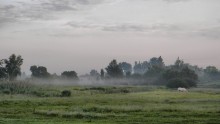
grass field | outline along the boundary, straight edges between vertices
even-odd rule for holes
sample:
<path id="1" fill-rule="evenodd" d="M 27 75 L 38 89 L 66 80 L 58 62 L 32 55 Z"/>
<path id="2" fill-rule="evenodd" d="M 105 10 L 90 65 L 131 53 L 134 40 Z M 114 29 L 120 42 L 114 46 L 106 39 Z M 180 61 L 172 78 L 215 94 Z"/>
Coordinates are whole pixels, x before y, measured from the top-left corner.
<path id="1" fill-rule="evenodd" d="M 69 86 L 63 87 L 65 86 L 60 87 L 50 86 L 41 89 L 41 92 L 45 92 L 45 94 L 55 94 L 59 93 L 63 90 L 70 90 L 72 93 L 71 97 L 62 97 L 55 95 L 38 96 L 31 94 L 0 94 L 0 124 L 49 124 L 81 124 L 87 123 L 106 124 L 110 123 L 115 124 L 115 123 L 122 124 L 141 124 L 145 123 L 154 124 L 215 124 L 220 124 L 220 90 L 216 89 L 215 90 L 209 89 L 204 90 L 198 88 L 192 89 L 187 93 L 182 93 L 175 90 L 169 90 L 163 87 L 159 88 L 154 87 L 134 86 L 130 87 L 124 86 L 110 87 Z"/>

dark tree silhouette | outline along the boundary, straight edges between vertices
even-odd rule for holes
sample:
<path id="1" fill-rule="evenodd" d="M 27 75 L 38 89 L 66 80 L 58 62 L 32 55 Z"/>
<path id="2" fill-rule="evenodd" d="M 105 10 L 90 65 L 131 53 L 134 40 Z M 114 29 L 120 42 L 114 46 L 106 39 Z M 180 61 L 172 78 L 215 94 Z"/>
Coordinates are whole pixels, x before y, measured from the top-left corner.
<path id="1" fill-rule="evenodd" d="M 74 71 L 65 71 L 61 74 L 62 78 L 67 79 L 71 79 L 78 80 L 78 77 L 76 72 Z"/>
<path id="2" fill-rule="evenodd" d="M 101 76 L 101 79 L 104 79 L 104 70 L 102 68 L 100 72 Z"/>
<path id="3" fill-rule="evenodd" d="M 145 76 L 157 76 L 161 75 L 161 74 L 165 69 L 165 65 L 161 56 L 157 58 L 155 57 L 154 57 L 150 59 L 148 71 L 145 73 Z"/>
<path id="4" fill-rule="evenodd" d="M 220 80 L 220 71 L 214 66 L 207 66 L 204 70 L 206 79 L 205 77 L 206 81 L 208 79 L 210 81 L 215 81 Z"/>
<path id="5" fill-rule="evenodd" d="M 47 72 L 47 68 L 42 66 L 38 66 L 38 67 L 35 65 L 30 67 L 30 71 L 32 72 L 32 77 L 41 78 L 47 78 L 51 75 Z"/>
<path id="6" fill-rule="evenodd" d="M 6 65 L 6 67 L 5 65 L 6 71 L 8 75 L 9 80 L 13 80 L 19 75 L 21 75 L 21 65 L 23 64 L 23 60 L 21 56 L 20 55 L 16 56 L 17 55 L 13 54 L 9 57 L 8 61 L 6 58 L 4 61 Z"/>
<path id="7" fill-rule="evenodd" d="M 195 87 L 197 83 L 198 79 L 198 75 L 193 70 L 189 68 L 187 64 L 185 64 L 183 60 L 181 60 L 178 58 L 174 64 L 175 65 L 170 66 L 170 68 L 165 71 L 163 75 L 163 77 L 167 82 L 167 87 L 173 88 L 182 87 L 183 87 L 183 86 L 187 88 L 190 87 Z"/>
<path id="8" fill-rule="evenodd" d="M 90 76 L 94 77 L 98 77 L 99 75 L 98 71 L 94 69 L 90 71 Z"/>
<path id="9" fill-rule="evenodd" d="M 218 73 L 218 69 L 214 66 L 207 66 L 204 70 L 204 72 L 210 75 L 217 75 Z"/>
<path id="10" fill-rule="evenodd" d="M 133 69 L 134 73 L 141 74 L 143 74 L 147 72 L 149 68 L 150 65 L 149 64 L 147 61 L 141 62 L 143 63 L 139 62 L 136 61 L 134 66 Z"/>
<path id="11" fill-rule="evenodd" d="M 180 71 L 172 70 L 167 70 L 164 75 L 166 80 L 167 80 L 167 87 L 174 88 L 183 87 L 187 88 L 191 87 L 195 87 L 197 85 L 198 77 L 196 73 L 192 70 L 191 70 L 187 67 L 186 67 Z"/>
<path id="12" fill-rule="evenodd" d="M 108 67 L 106 67 L 107 74 L 111 77 L 114 78 L 118 78 L 123 77 L 123 71 L 122 70 L 117 63 L 117 62 L 115 59 L 113 60 L 109 63 Z"/>
<path id="13" fill-rule="evenodd" d="M 39 77 L 39 74 L 38 67 L 34 65 L 35 66 L 31 66 L 30 69 L 31 73 L 32 71 L 32 76 L 35 77 Z"/>
<path id="14" fill-rule="evenodd" d="M 123 70 L 124 74 L 128 73 L 129 71 L 131 74 L 132 70 L 132 65 L 131 64 L 126 62 L 121 62 L 123 63 L 119 63 L 119 67 Z"/>
<path id="15" fill-rule="evenodd" d="M 2 79 L 7 78 L 7 74 L 6 69 L 3 65 L 4 64 L 4 60 L 0 60 L 0 79 Z"/>
<path id="16" fill-rule="evenodd" d="M 150 68 L 155 68 L 153 67 L 160 68 L 164 68 L 165 66 L 165 65 L 161 56 L 157 58 L 155 57 L 151 58 L 149 64 L 150 64 Z"/>

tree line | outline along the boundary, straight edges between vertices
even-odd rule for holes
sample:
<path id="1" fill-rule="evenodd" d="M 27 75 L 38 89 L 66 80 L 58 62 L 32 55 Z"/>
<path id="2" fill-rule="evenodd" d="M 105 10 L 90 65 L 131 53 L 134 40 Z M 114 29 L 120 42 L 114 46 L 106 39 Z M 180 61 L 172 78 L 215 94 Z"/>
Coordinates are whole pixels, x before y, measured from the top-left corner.
<path id="1" fill-rule="evenodd" d="M 204 69 L 197 66 L 193 66 L 185 62 L 179 58 L 171 65 L 165 65 L 162 57 L 161 56 L 157 57 L 153 57 L 148 61 L 139 62 L 135 61 L 134 66 L 127 62 L 122 62 L 118 63 L 114 58 L 105 69 L 101 69 L 100 72 L 94 69 L 91 70 L 89 76 L 97 80 L 121 79 L 128 79 L 138 80 L 142 79 L 144 82 L 157 85 L 165 85 L 170 88 L 183 87 L 195 87 L 199 81 L 205 81 L 220 80 L 220 71 L 214 66 L 208 66 Z M 8 80 L 12 81 L 16 79 L 17 76 L 21 75 L 21 65 L 23 64 L 23 60 L 21 56 L 13 54 L 7 59 L 2 59 L 0 62 L 0 80 Z M 55 78 L 71 80 L 80 80 L 77 74 L 74 70 L 62 72 L 60 76 L 53 74 L 53 75 L 47 72 L 47 67 L 34 65 L 30 67 L 31 75 L 32 79 L 44 79 Z"/>

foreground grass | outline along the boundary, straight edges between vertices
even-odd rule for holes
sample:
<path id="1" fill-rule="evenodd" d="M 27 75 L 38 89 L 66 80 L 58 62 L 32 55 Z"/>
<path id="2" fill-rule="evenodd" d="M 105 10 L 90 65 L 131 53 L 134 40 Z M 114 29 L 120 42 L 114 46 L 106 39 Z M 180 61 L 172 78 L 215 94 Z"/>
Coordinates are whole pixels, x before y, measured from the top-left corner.
<path id="1" fill-rule="evenodd" d="M 180 93 L 172 90 L 142 87 L 100 87 L 96 88 L 82 87 L 58 87 L 60 88 L 55 88 L 57 91 L 65 89 L 71 90 L 73 96 L 69 97 L 39 97 L 31 95 L 10 95 L 0 94 L 0 123 L 17 124 L 29 123 L 32 124 L 70 124 L 74 123 L 78 124 L 83 123 L 92 123 L 101 124 L 105 123 L 138 124 L 147 123 L 156 124 L 160 123 L 162 124 L 166 123 L 185 124 L 220 124 L 220 92 L 215 90 L 215 92 L 200 92 L 197 88 L 187 93 Z"/>

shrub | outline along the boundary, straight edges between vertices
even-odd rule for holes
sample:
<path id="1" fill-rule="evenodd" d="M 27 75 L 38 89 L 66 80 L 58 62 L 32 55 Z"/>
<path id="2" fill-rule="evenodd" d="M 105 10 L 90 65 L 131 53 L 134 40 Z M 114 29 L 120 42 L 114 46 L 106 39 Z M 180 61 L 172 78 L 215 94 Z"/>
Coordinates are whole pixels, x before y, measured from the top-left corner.
<path id="1" fill-rule="evenodd" d="M 131 92 L 127 89 L 121 89 L 121 93 L 128 93 Z"/>
<path id="2" fill-rule="evenodd" d="M 12 94 L 26 94 L 30 93 L 33 89 L 34 85 L 28 82 L 22 81 L 14 81 L 10 82 L 0 82 L 0 91 L 4 91 L 4 89 L 6 93 L 9 92 Z"/>
<path id="3" fill-rule="evenodd" d="M 194 80 L 189 78 L 186 78 L 184 79 L 186 83 L 187 83 L 189 87 L 196 87 L 197 85 L 197 81 Z"/>
<path id="4" fill-rule="evenodd" d="M 164 72 L 163 77 L 164 81 L 166 81 L 167 85 L 167 87 L 172 88 L 183 87 L 187 88 L 192 87 L 196 87 L 197 82 L 198 80 L 198 76 L 195 72 L 195 71 L 192 70 L 187 67 L 178 68 L 174 67 L 173 67 L 169 69 Z"/>
<path id="5" fill-rule="evenodd" d="M 178 78 L 174 78 L 176 79 L 172 79 L 168 81 L 167 86 L 167 87 L 172 88 L 176 88 L 181 87 L 188 88 L 189 86 L 185 80 Z"/>
<path id="6" fill-rule="evenodd" d="M 198 83 L 194 80 L 189 78 L 173 78 L 175 79 L 170 79 L 167 84 L 167 87 L 172 88 L 185 87 L 183 88 L 196 87 L 196 83 Z"/>
<path id="7" fill-rule="evenodd" d="M 67 97 L 71 96 L 71 91 L 67 90 L 65 90 L 61 92 L 61 97 Z"/>
<path id="8" fill-rule="evenodd" d="M 10 94 L 12 92 L 8 89 L 4 89 L 2 92 L 5 94 Z"/>

